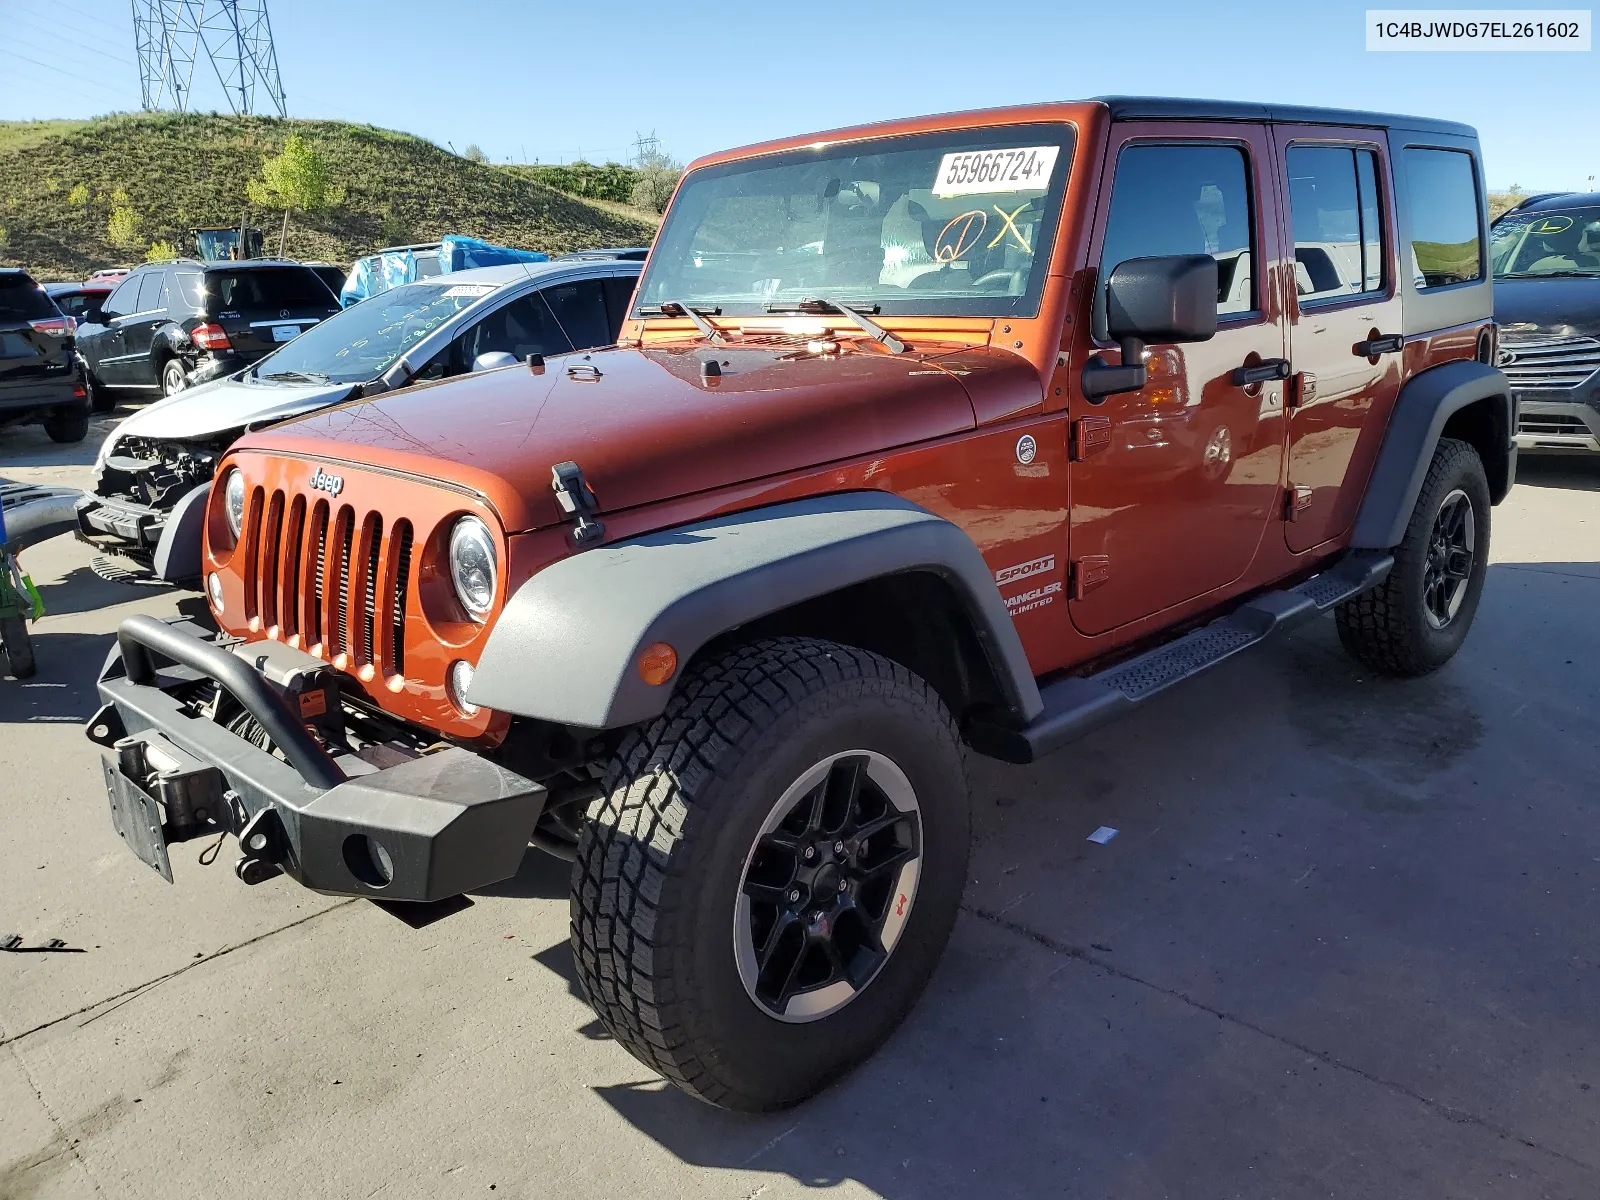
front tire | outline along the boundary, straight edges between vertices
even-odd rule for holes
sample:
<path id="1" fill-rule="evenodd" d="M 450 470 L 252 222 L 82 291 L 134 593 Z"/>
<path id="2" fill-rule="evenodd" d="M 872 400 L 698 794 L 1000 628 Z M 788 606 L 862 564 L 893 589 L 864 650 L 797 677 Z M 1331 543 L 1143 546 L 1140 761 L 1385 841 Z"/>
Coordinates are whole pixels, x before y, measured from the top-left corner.
<path id="1" fill-rule="evenodd" d="M 695 668 L 681 681 L 662 717 L 629 734 L 606 770 L 602 797 L 590 808 L 574 866 L 571 911 L 573 949 L 583 990 L 606 1027 L 627 1050 L 689 1093 L 718 1106 L 753 1111 L 781 1108 L 809 1097 L 867 1057 L 897 1027 L 924 987 L 951 932 L 965 882 L 971 820 L 963 756 L 952 718 L 930 686 L 903 667 L 870 652 L 823 641 L 787 638 L 748 644 Z"/>
<path id="2" fill-rule="evenodd" d="M 86 371 L 84 378 L 85 386 L 89 399 L 91 411 L 95 414 L 105 414 L 114 410 L 118 399 L 92 373 Z"/>
<path id="3" fill-rule="evenodd" d="M 1395 564 L 1381 585 L 1337 606 L 1336 622 L 1341 642 L 1354 657 L 1376 671 L 1400 677 L 1417 677 L 1439 669 L 1459 651 L 1474 618 L 1487 572 L 1491 504 L 1486 474 L 1478 453 L 1470 444 L 1456 439 L 1440 439 L 1403 540 L 1394 552 Z"/>

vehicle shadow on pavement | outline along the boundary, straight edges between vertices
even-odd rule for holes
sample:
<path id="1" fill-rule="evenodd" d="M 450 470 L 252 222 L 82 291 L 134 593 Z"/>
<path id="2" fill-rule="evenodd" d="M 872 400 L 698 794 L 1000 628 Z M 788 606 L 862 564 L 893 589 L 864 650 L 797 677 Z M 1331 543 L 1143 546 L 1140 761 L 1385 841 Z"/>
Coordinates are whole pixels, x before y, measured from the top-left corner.
<path id="1" fill-rule="evenodd" d="M 1600 491 L 1600 456 L 1542 456 L 1522 455 L 1518 458 L 1516 485 L 1543 488 Z"/>
<path id="2" fill-rule="evenodd" d="M 61 722 L 85 724 L 98 706 L 94 685 L 113 640 L 112 635 L 47 632 L 34 628 L 31 633 L 37 666 L 37 675 L 23 682 L 0 675 L 0 723 Z"/>
<path id="3" fill-rule="evenodd" d="M 928 1195 L 1384 1195 L 1408 1177 L 1415 1195 L 1593 1194 L 1600 1171 L 1600 1055 L 1587 976 L 1572 964 L 1600 961 L 1600 927 L 1587 921 L 1600 836 L 1592 816 L 1600 690 L 1578 644 L 1600 594 L 1592 563 L 1493 566 L 1474 631 L 1456 660 L 1426 679 L 1382 679 L 1341 652 L 1332 620 L 1315 623 L 1256 656 L 1246 656 L 1029 768 L 974 762 L 974 845 L 962 918 L 927 994 L 879 1054 L 819 1097 L 784 1113 L 756 1117 L 712 1110 L 639 1068 L 634 1081 L 595 1089 L 620 1116 L 682 1160 L 701 1167 L 777 1173 L 812 1188 L 854 1181 L 891 1200 Z M 564 945 L 536 957 L 572 982 Z M 1121 832 L 1103 846 L 1085 840 L 1101 824 Z"/>
<path id="4" fill-rule="evenodd" d="M 58 616 L 95 611 L 156 594 L 162 589 L 151 587 L 129 585 L 104 579 L 86 565 L 74 568 L 61 578 L 51 583 L 40 585 L 38 589 L 47 614 Z"/>

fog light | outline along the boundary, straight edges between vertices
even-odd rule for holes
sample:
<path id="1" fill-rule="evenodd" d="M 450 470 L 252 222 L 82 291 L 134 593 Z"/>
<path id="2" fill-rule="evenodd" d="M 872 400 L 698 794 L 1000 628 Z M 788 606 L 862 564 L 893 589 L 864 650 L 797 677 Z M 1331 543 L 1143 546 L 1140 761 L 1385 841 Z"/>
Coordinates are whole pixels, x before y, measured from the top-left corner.
<path id="1" fill-rule="evenodd" d="M 456 660 L 450 667 L 447 678 L 447 688 L 452 702 L 464 715 L 471 716 L 478 714 L 479 708 L 467 701 L 466 694 L 470 687 L 474 676 L 474 667 L 464 660 Z"/>
<path id="2" fill-rule="evenodd" d="M 216 572 L 212 572 L 208 575 L 207 584 L 207 591 L 213 607 L 218 613 L 222 612 L 224 606 L 223 601 L 223 592 L 222 583 L 219 576 Z"/>

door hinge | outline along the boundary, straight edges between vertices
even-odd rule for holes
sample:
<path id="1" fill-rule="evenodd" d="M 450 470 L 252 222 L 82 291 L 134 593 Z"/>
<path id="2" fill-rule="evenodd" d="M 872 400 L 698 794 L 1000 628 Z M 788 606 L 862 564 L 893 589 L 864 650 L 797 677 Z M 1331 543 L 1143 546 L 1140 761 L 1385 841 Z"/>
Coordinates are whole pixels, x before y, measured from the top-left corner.
<path id="1" fill-rule="evenodd" d="M 1285 519 L 1291 522 L 1298 521 L 1301 514 L 1311 507 L 1313 495 L 1313 489 L 1306 485 L 1290 485 L 1285 491 Z"/>
<path id="2" fill-rule="evenodd" d="M 1093 454 L 1108 447 L 1111 441 L 1111 421 L 1109 417 L 1096 416 L 1077 419 L 1072 428 L 1071 461 L 1083 461 Z"/>
<path id="3" fill-rule="evenodd" d="M 1317 377 L 1313 372 L 1301 371 L 1293 376 L 1286 390 L 1286 404 L 1289 409 L 1295 409 L 1314 400 L 1317 395 Z"/>
<path id="4" fill-rule="evenodd" d="M 1076 600 L 1081 600 L 1091 591 L 1109 581 L 1110 571 L 1110 557 L 1105 555 L 1090 555 L 1071 562 L 1070 566 L 1071 588 L 1071 597 Z"/>

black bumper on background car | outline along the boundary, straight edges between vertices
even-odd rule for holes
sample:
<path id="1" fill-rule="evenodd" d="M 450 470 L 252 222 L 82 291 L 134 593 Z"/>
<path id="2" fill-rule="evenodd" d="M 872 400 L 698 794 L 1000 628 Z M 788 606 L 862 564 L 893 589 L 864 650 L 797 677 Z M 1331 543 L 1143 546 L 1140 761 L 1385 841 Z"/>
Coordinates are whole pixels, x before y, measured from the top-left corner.
<path id="1" fill-rule="evenodd" d="M 1555 390 L 1519 390 L 1516 394 L 1518 405 L 1518 426 L 1515 442 L 1521 451 L 1537 453 L 1583 452 L 1600 454 L 1600 376 L 1596 376 L 1586 387 Z"/>
<path id="2" fill-rule="evenodd" d="M 297 712 L 284 678 L 328 672 L 325 663 L 276 642 L 254 664 L 245 654 L 269 648 L 264 642 L 241 648 L 230 639 L 204 634 L 193 624 L 136 616 L 125 620 L 98 685 L 103 706 L 89 722 L 88 738 L 110 752 L 103 763 L 113 823 L 135 854 L 171 881 L 167 844 L 224 832 L 235 834 L 243 850 L 235 871 L 250 884 L 283 872 L 318 892 L 417 902 L 439 901 L 515 875 L 544 804 L 545 788 L 461 746 L 379 768 L 348 754 L 332 755 Z M 175 693 L 192 692 L 207 679 L 216 681 L 255 721 L 277 755 L 195 711 Z"/>
<path id="3" fill-rule="evenodd" d="M 88 412 L 90 402 L 81 378 L 76 370 L 68 370 L 56 377 L 31 381 L 25 386 L 10 384 L 0 387 L 0 425 L 37 417 L 41 418 L 58 411 L 79 409 Z"/>

